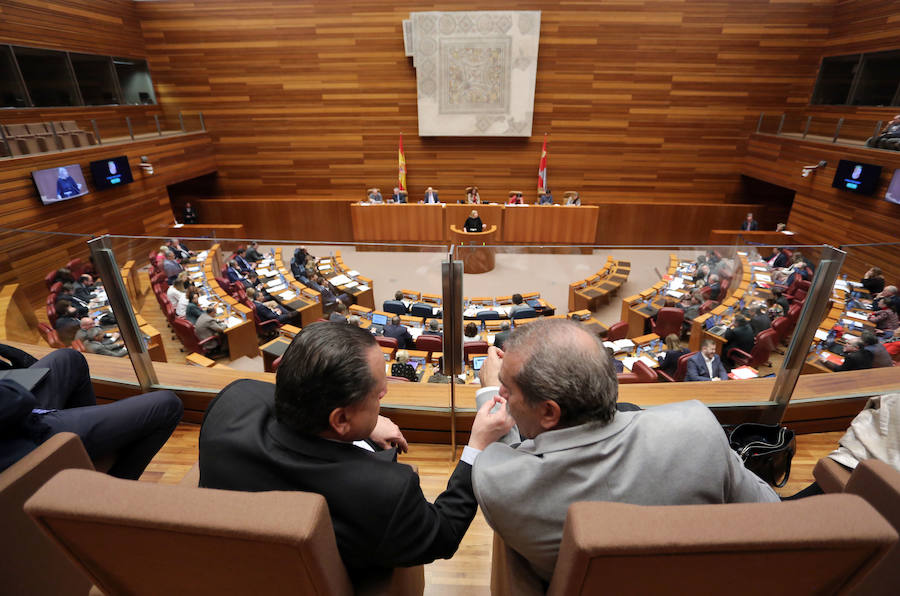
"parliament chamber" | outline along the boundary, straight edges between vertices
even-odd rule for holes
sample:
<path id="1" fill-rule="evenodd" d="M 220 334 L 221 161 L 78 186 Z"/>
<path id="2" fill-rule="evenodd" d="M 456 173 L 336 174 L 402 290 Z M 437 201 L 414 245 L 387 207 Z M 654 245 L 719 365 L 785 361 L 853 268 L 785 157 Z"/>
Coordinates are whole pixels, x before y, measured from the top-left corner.
<path id="1" fill-rule="evenodd" d="M 748 421 L 783 425 L 798 435 L 793 475 L 777 495 L 789 496 L 820 477 L 821 463 L 873 397 L 900 392 L 896 286 L 900 285 L 900 153 L 875 142 L 900 111 L 900 27 L 890 0 L 630 2 L 541 0 L 516 10 L 539 11 L 540 41 L 527 135 L 487 134 L 504 118 L 489 112 L 474 119 L 475 133 L 424 134 L 428 63 L 407 19 L 414 13 L 449 9 L 436 3 L 240 1 L 217 2 L 104 0 L 11 0 L 0 7 L 0 342 L 39 358 L 70 347 L 84 354 L 98 402 L 105 405 L 154 390 L 173 390 L 184 406 L 183 421 L 141 479 L 152 484 L 194 483 L 201 422 L 219 392 L 242 378 L 273 384 L 292 340 L 313 325 L 349 324 L 373 333 L 384 358 L 387 387 L 379 411 L 397 425 L 411 449 L 398 460 L 417 466 L 429 501 L 441 493 L 472 434 L 485 357 L 518 329 L 547 319 L 572 321 L 604 344 L 617 368 L 618 401 L 646 409 L 699 399 L 726 428 Z M 529 593 L 500 575 L 516 563 L 480 512 L 454 558 L 412 568 L 412 593 Z M 686 380 L 689 362 L 708 341 L 728 373 L 719 383 Z M 856 343 L 890 351 L 889 360 L 857 369 Z M 93 570 L 89 579 L 104 593 L 128 592 Z M 69 592 L 88 593 L 87 575 L 79 574 Z M 484 6 L 465 0 L 451 10 L 481 12 Z M 488 22 L 475 20 L 464 36 L 481 35 Z M 15 580 L 26 594 L 33 579 L 19 570 Z M 390 189 L 400 186 L 404 203 L 392 203 Z M 740 328 L 753 326 L 752 339 L 742 344 Z M 467 230 L 474 210 L 483 228 Z M 869 584 L 858 593 L 890 593 Z M 538 204 L 552 187 L 554 204 Z"/>

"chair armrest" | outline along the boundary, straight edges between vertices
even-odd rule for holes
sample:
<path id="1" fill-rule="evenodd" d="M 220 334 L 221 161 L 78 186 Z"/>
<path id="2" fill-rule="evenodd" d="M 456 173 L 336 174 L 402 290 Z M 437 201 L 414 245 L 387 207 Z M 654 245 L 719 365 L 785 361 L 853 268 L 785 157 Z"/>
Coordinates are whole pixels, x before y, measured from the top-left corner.
<path id="1" fill-rule="evenodd" d="M 735 347 L 730 349 L 727 355 L 729 359 L 736 363 L 741 363 L 739 364 L 744 365 L 752 359 L 751 355 L 744 351 L 740 349 Z"/>
<path id="2" fill-rule="evenodd" d="M 817 462 L 813 471 L 813 475 L 816 481 L 825 493 L 834 493 L 843 492 L 850 478 L 852 471 L 829 457 L 824 457 Z"/>
<path id="3" fill-rule="evenodd" d="M 661 370 L 657 369 L 656 371 L 658 380 L 668 382 L 676 382 L 674 378 Z"/>

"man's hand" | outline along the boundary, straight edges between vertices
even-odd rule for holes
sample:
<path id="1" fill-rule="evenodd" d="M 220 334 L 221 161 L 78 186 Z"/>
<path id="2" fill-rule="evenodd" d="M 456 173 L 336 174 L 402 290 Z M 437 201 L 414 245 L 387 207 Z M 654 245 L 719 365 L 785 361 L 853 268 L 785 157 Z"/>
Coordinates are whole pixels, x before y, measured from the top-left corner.
<path id="1" fill-rule="evenodd" d="M 479 373 L 480 382 L 482 387 L 500 386 L 499 375 L 502 359 L 504 355 L 503 351 L 491 345 L 488 349 L 487 359 L 485 360 Z"/>
<path id="2" fill-rule="evenodd" d="M 389 418 L 379 415 L 376 425 L 369 438 L 378 445 L 385 449 L 396 447 L 400 453 L 406 453 L 408 450 L 408 443 L 397 425 L 392 422 Z"/>
<path id="3" fill-rule="evenodd" d="M 514 419 L 508 413 L 505 399 L 497 395 L 490 401 L 484 403 L 477 413 L 473 423 L 468 445 L 475 449 L 482 450 L 508 433 L 515 423 Z M 490 411 L 499 404 L 500 407 L 494 412 Z"/>

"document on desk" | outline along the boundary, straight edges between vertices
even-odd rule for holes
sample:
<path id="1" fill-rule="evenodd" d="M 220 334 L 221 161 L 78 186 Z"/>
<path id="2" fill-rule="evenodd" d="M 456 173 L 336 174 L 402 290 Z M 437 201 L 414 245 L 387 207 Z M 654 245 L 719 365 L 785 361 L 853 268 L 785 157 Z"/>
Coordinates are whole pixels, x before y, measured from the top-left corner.
<path id="1" fill-rule="evenodd" d="M 197 252 L 196 259 L 199 263 L 205 261 L 208 255 L 208 251 L 202 251 L 198 253 Z"/>
<path id="2" fill-rule="evenodd" d="M 268 281 L 266 284 L 267 288 L 273 288 L 280 285 L 284 285 L 280 278 L 279 278 Z"/>
<path id="3" fill-rule="evenodd" d="M 732 378 L 742 380 L 754 378 L 758 377 L 758 371 L 748 366 L 735 367 L 737 368 L 732 369 L 731 374 Z"/>
<path id="4" fill-rule="evenodd" d="M 329 279 L 328 281 L 332 284 L 336 286 L 341 286 L 346 284 L 351 281 L 346 275 L 340 274 Z"/>
<path id="5" fill-rule="evenodd" d="M 859 320 L 864 321 L 868 320 L 866 315 L 862 314 L 852 311 L 847 311 L 845 314 L 846 317 L 848 317 Z"/>
<path id="6" fill-rule="evenodd" d="M 231 315 L 226 319 L 225 324 L 226 328 L 231 328 L 240 324 L 244 322 L 243 320 L 238 317 Z"/>
<path id="7" fill-rule="evenodd" d="M 364 292 L 369 289 L 369 286 L 359 286 L 359 290 L 360 292 Z"/>
<path id="8" fill-rule="evenodd" d="M 292 290 L 288 290 L 283 292 L 278 296 L 283 300 L 286 301 L 290 301 L 296 298 L 297 294 L 293 291 Z"/>
<path id="9" fill-rule="evenodd" d="M 258 268 L 257 270 L 256 268 L 256 273 L 261 277 L 266 278 L 264 277 L 269 277 L 275 274 L 276 273 L 266 268 Z"/>
<path id="10" fill-rule="evenodd" d="M 829 331 L 822 329 L 817 329 L 814 336 L 817 340 L 823 341 L 827 339 Z"/>
<path id="11" fill-rule="evenodd" d="M 191 273 L 189 277 L 192 279 L 202 279 L 204 273 L 200 272 L 193 272 L 195 273 Z"/>
<path id="12" fill-rule="evenodd" d="M 631 351 L 635 346 L 632 340 L 628 339 L 623 339 L 612 342 L 616 352 Z"/>
<path id="13" fill-rule="evenodd" d="M 283 291 L 287 289 L 286 285 L 282 283 L 277 284 L 279 285 L 273 286 L 268 288 L 269 293 L 278 293 Z"/>
<path id="14" fill-rule="evenodd" d="M 204 309 L 212 302 L 207 296 L 200 295 L 198 300 L 199 306 Z"/>
<path id="15" fill-rule="evenodd" d="M 771 283 L 771 277 L 768 273 L 756 272 L 754 275 L 755 281 L 759 281 L 767 283 Z"/>
<path id="16" fill-rule="evenodd" d="M 355 277 L 359 275 L 359 272 L 355 270 L 351 270 L 346 272 L 346 275 L 350 277 Z"/>
<path id="17" fill-rule="evenodd" d="M 408 330 L 410 334 L 414 341 L 422 334 L 424 330 L 422 328 L 408 327 Z"/>
<path id="18" fill-rule="evenodd" d="M 672 297 L 680 299 L 681 298 L 685 295 L 685 292 L 683 292 L 679 290 L 674 290 L 671 289 L 667 290 L 666 295 Z"/>
<path id="19" fill-rule="evenodd" d="M 353 280 L 352 280 L 347 283 L 343 284 L 342 283 L 342 287 L 347 289 L 351 289 L 358 286 L 360 284 L 359 283 Z"/>
<path id="20" fill-rule="evenodd" d="M 626 357 L 621 360 L 623 364 L 624 368 L 630 372 L 634 364 L 638 359 L 634 357 Z"/>
<path id="21" fill-rule="evenodd" d="M 190 266 L 186 268 L 186 271 L 191 272 L 196 272 L 201 271 L 201 267 L 199 266 Z"/>
<path id="22" fill-rule="evenodd" d="M 674 277 L 669 284 L 669 290 L 677 290 L 681 289 L 684 285 L 684 279 L 681 277 Z"/>

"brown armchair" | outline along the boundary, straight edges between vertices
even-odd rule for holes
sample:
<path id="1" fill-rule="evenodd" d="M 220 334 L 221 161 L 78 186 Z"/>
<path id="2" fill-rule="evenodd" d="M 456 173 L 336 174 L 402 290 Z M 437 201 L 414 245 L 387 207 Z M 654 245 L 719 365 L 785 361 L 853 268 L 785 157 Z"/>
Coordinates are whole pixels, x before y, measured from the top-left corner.
<path id="1" fill-rule="evenodd" d="M 844 594 L 870 571 L 897 541 L 897 534 L 872 506 L 856 495 L 825 495 L 783 503 L 667 506 L 644 506 L 605 502 L 583 502 L 570 505 L 557 561 L 546 595 L 612 594 L 727 593 L 733 596 L 769 593 L 798 594 Z M 528 567 L 524 559 L 495 537 L 491 586 L 493 596 L 544 594 L 542 582 Z"/>
<path id="2" fill-rule="evenodd" d="M 69 470 L 56 475 L 25 504 L 25 511 L 92 579 L 104 594 L 156 595 L 181 593 L 199 596 L 227 594 L 422 594 L 424 587 L 424 567 L 400 568 L 380 581 L 353 586 L 340 558 L 324 497 L 312 493 L 272 491 L 255 493 L 160 485 L 123 480 L 84 470 Z"/>

